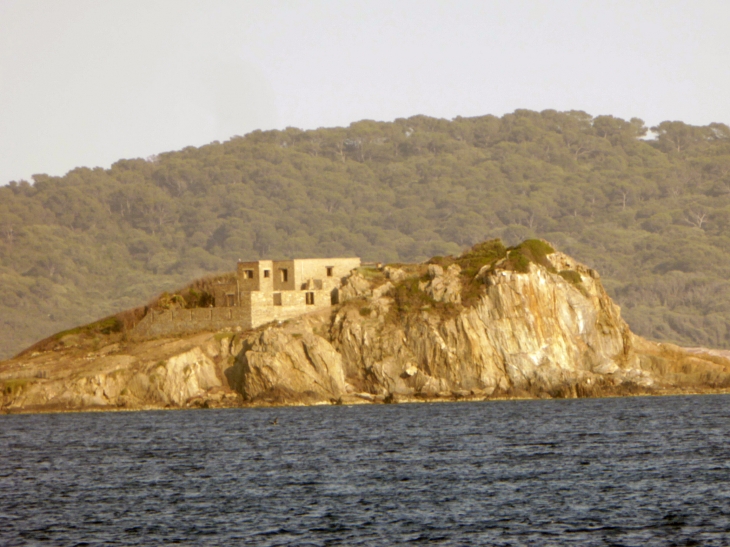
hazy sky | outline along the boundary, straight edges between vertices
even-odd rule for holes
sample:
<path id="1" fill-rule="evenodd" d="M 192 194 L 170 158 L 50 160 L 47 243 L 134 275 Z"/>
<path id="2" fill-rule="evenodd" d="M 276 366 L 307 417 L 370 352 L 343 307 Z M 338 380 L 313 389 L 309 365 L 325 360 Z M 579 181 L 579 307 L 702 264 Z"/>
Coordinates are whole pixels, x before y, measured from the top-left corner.
<path id="1" fill-rule="evenodd" d="M 308 1 L 239 0 L 0 0 L 0 184 L 42 173 L 60 175 L 77 166 L 109 166 L 114 161 L 223 140 L 258 129 L 341 126 L 360 119 L 388 120 L 420 114 L 446 118 L 508 113 L 518 108 L 570 110 L 641 118 L 651 125 L 670 119 L 696 124 L 730 123 L 730 4 L 727 0 L 449 1 L 426 0 Z"/>

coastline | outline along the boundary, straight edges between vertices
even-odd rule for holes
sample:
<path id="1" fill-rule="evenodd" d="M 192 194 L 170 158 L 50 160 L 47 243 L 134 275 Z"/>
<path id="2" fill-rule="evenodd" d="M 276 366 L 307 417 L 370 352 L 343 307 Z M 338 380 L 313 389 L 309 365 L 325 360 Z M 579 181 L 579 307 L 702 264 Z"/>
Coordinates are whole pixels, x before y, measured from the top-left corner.
<path id="1" fill-rule="evenodd" d="M 682 397 L 726 395 L 730 394 L 730 388 L 678 388 L 647 389 L 633 393 L 617 394 L 604 394 L 574 397 L 552 397 L 546 394 L 532 396 L 504 394 L 495 396 L 469 395 L 445 397 L 428 397 L 398 396 L 388 403 L 378 399 L 371 401 L 358 397 L 354 397 L 342 402 L 320 401 L 307 403 L 299 402 L 268 402 L 262 401 L 246 402 L 236 405 L 224 405 L 156 406 L 144 406 L 132 408 L 103 406 L 76 408 L 0 408 L 0 416 L 19 415 L 97 413 L 126 413 L 160 411 L 184 411 L 207 410 L 277 408 L 334 406 L 350 406 L 397 405 L 479 403 L 518 401 L 546 401 L 656 397 Z"/>

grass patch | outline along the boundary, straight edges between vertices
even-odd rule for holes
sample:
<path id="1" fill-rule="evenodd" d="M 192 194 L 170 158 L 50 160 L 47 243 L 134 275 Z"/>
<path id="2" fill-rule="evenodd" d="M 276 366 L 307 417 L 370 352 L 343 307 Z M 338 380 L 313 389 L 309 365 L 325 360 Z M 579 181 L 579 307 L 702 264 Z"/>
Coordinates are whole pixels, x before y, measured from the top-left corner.
<path id="1" fill-rule="evenodd" d="M 451 262 L 459 265 L 462 270 L 462 276 L 472 278 L 476 276 L 483 266 L 491 266 L 499 260 L 506 257 L 508 251 L 500 239 L 493 239 L 475 245 L 469 250 Z M 447 264 L 449 257 L 445 259 L 438 257 L 443 262 L 442 266 L 447 267 L 451 264 Z"/>
<path id="2" fill-rule="evenodd" d="M 115 339 L 124 339 L 126 333 L 133 328 L 145 316 L 147 309 L 140 306 L 102 319 L 98 321 L 59 332 L 34 344 L 21 352 L 15 357 L 21 357 L 36 352 L 46 352 L 64 346 L 63 339 L 70 336 L 77 336 L 74 342 L 96 350 L 100 347 L 101 343 L 107 343 Z M 99 340 L 100 335 L 108 338 L 106 340 Z"/>
<path id="3" fill-rule="evenodd" d="M 370 282 L 373 287 L 376 287 L 386 283 L 388 281 L 385 277 L 384 272 L 380 269 L 372 267 L 361 267 L 356 269 L 357 273 Z"/>
<path id="4" fill-rule="evenodd" d="M 67 336 L 82 334 L 86 335 L 91 334 L 103 334 L 107 335 L 114 333 L 122 332 L 124 329 L 124 324 L 122 320 L 115 316 L 110 316 L 99 321 L 57 333 L 52 337 L 59 340 Z"/>
<path id="5" fill-rule="evenodd" d="M 507 259 L 503 266 L 506 269 L 513 270 L 522 273 L 528 273 L 530 263 L 534 263 L 544 267 L 555 274 L 555 269 L 547 258 L 547 255 L 554 253 L 555 251 L 547 242 L 536 239 L 528 239 L 518 245 L 507 250 Z"/>
<path id="6" fill-rule="evenodd" d="M 557 273 L 567 281 L 575 285 L 578 285 L 582 283 L 582 278 L 580 274 L 576 271 L 572 270 L 563 270 Z"/>
<path id="7" fill-rule="evenodd" d="M 459 312 L 460 307 L 451 303 L 438 302 L 434 300 L 424 291 L 419 288 L 419 283 L 429 280 L 427 276 L 408 278 L 397 284 L 388 294 L 394 299 L 394 303 L 389 312 L 390 319 L 397 321 L 405 316 L 412 315 L 424 310 L 434 313 L 445 319 L 453 317 Z"/>

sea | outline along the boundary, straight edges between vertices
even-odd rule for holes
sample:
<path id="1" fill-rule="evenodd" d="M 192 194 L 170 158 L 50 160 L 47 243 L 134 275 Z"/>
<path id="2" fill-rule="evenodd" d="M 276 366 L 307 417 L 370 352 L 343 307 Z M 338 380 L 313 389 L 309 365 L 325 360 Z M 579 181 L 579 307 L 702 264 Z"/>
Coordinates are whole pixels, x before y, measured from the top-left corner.
<path id="1" fill-rule="evenodd" d="M 163 545 L 340 546 L 441 545 L 730 546 L 730 395 L 503 401 L 243 409 L 13 415 L 0 415 L 0 545 Z"/>

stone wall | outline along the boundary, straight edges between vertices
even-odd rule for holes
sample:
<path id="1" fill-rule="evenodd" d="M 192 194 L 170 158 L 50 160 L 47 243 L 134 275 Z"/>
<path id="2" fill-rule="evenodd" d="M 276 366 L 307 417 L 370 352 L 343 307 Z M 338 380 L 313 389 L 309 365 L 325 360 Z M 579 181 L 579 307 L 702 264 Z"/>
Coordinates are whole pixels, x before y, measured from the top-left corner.
<path id="1" fill-rule="evenodd" d="M 274 262 L 270 260 L 262 260 L 250 262 L 239 262 L 237 265 L 237 273 L 238 287 L 240 291 L 268 291 L 273 290 L 273 282 L 275 273 Z"/>
<path id="2" fill-rule="evenodd" d="M 256 327 L 272 321 L 290 319 L 303 314 L 331 306 L 331 293 L 327 290 L 314 290 L 312 291 L 285 291 L 269 293 L 259 292 L 243 294 L 243 299 L 249 298 L 248 306 L 251 311 L 251 325 Z M 311 303 L 307 303 L 308 293 Z"/>
<path id="3" fill-rule="evenodd" d="M 213 286 L 213 293 L 216 308 L 238 306 L 240 301 L 238 294 L 239 293 L 238 286 L 238 282 L 233 282 L 231 283 L 220 283 Z"/>
<path id="4" fill-rule="evenodd" d="M 240 307 L 230 307 L 226 308 L 200 308 L 154 311 L 150 311 L 135 327 L 132 332 L 135 335 L 146 337 L 198 331 L 203 330 L 218 330 L 239 327 L 244 330 L 251 328 L 250 308 Z"/>
<path id="5" fill-rule="evenodd" d="M 289 260 L 285 261 L 273 261 L 273 291 L 292 291 L 296 289 L 295 278 L 295 260 Z"/>
<path id="6" fill-rule="evenodd" d="M 311 279 L 321 280 L 323 284 L 322 289 L 332 289 L 341 285 L 342 279 L 348 276 L 352 270 L 360 267 L 361 262 L 359 258 L 326 258 L 322 259 L 303 259 L 294 261 L 294 269 L 296 285 L 296 289 L 301 290 L 306 282 Z"/>
<path id="7" fill-rule="evenodd" d="M 158 336 L 207 330 L 221 330 L 227 328 L 250 329 L 274 321 L 282 321 L 331 306 L 331 292 L 324 290 L 307 291 L 258 292 L 242 293 L 240 306 L 228 307 L 200 308 L 150 311 L 132 331 L 133 335 L 144 337 Z M 280 305 L 273 304 L 276 297 Z"/>

